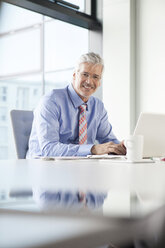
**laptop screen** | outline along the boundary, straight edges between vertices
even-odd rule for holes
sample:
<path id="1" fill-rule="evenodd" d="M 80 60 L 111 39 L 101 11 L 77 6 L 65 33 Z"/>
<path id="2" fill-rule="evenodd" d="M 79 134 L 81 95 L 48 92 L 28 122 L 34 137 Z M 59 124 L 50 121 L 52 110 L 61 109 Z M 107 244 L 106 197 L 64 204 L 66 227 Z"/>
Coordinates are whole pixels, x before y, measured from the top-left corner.
<path id="1" fill-rule="evenodd" d="M 151 113 L 141 113 L 137 122 L 137 124 L 134 131 L 134 135 L 139 135 L 139 134 L 144 136 L 144 140 L 143 157 L 158 157 L 165 156 L 165 114 Z"/>

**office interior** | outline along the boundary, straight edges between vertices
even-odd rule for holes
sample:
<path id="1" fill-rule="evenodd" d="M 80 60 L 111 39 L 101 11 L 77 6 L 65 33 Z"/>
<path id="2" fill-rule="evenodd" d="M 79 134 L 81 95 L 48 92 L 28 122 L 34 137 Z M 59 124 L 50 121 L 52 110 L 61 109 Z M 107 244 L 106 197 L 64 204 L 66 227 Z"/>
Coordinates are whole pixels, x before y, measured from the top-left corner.
<path id="1" fill-rule="evenodd" d="M 13 135 L 9 113 L 11 109 L 26 109 L 33 110 L 42 95 L 52 89 L 63 87 L 71 82 L 72 74 L 76 60 L 81 54 L 90 51 L 98 53 L 104 58 L 105 67 L 101 87 L 95 95 L 102 99 L 108 112 L 110 122 L 112 123 L 114 132 L 120 140 L 133 133 L 134 128 L 140 113 L 145 112 L 164 113 L 165 97 L 164 99 L 165 81 L 165 72 L 164 68 L 165 62 L 165 14 L 165 0 L 129 0 L 67 1 L 80 7 L 79 11 L 91 15 L 91 7 L 90 3 L 95 3 L 95 14 L 100 25 L 99 28 L 83 27 L 76 23 L 72 24 L 58 19 L 52 18 L 54 14 L 48 8 L 45 15 L 40 13 L 42 8 L 35 8 L 35 11 L 23 7 L 23 2 L 29 1 L 10 1 L 1 1 L 0 20 L 0 131 L 0 159 L 5 159 L 16 158 Z M 54 1 L 47 1 L 52 4 Z"/>

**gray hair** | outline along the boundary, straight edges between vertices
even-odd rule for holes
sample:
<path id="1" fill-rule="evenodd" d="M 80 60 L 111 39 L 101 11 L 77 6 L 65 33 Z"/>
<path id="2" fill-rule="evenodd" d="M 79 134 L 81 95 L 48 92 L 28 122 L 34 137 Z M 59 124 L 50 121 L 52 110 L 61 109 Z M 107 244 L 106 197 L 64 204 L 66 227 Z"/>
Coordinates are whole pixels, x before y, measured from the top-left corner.
<path id="1" fill-rule="evenodd" d="M 76 64 L 75 68 L 76 72 L 79 68 L 81 63 L 91 63 L 95 65 L 95 64 L 99 64 L 102 65 L 103 69 L 104 68 L 104 64 L 103 59 L 99 56 L 101 55 L 91 52 L 89 53 L 88 53 L 81 55 Z"/>

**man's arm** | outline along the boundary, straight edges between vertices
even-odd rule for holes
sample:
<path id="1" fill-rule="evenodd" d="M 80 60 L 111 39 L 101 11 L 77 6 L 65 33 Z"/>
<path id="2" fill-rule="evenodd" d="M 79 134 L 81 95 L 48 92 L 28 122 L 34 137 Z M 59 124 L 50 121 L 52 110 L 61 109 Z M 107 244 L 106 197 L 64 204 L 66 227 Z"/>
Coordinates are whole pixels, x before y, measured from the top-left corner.
<path id="1" fill-rule="evenodd" d="M 91 154 L 91 148 L 93 144 L 84 145 L 74 144 L 65 144 L 60 142 L 59 132 L 60 128 L 59 118 L 60 114 L 59 109 L 55 104 L 50 101 L 43 100 L 45 101 L 41 102 L 39 106 L 34 113 L 34 119 L 36 130 L 38 140 L 41 153 L 41 156 L 85 156 Z M 53 105 L 53 109 L 52 111 L 52 107 Z"/>
<path id="2" fill-rule="evenodd" d="M 101 117 L 100 124 L 97 131 L 97 140 L 102 144 L 99 144 L 92 146 L 91 151 L 91 153 L 95 155 L 110 154 L 125 155 L 126 153 L 126 149 L 123 142 L 121 142 L 117 139 L 112 130 L 112 127 L 108 120 L 108 117 L 107 112 L 105 109 L 103 104 L 102 107 L 102 111 L 100 111 Z"/>

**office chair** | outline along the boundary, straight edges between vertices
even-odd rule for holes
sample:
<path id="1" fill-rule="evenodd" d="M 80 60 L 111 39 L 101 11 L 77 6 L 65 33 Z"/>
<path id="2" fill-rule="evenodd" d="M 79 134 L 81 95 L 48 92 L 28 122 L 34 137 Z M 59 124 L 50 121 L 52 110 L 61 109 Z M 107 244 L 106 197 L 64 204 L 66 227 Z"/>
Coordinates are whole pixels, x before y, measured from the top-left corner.
<path id="1" fill-rule="evenodd" d="M 11 110 L 10 114 L 11 118 L 12 125 L 15 143 L 16 150 L 17 156 L 18 159 L 22 159 L 26 158 L 26 153 L 28 149 L 28 143 L 31 130 L 32 126 L 33 117 L 33 113 L 32 111 L 20 110 Z"/>

